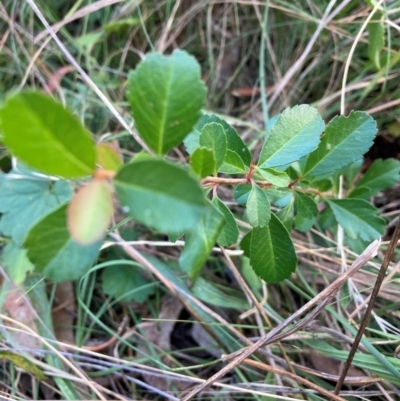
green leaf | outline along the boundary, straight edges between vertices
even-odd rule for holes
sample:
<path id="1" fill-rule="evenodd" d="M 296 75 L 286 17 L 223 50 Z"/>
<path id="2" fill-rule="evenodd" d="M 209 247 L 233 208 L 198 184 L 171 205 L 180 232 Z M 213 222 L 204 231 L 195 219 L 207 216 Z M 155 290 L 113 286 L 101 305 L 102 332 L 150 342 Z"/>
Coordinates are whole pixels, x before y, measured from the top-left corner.
<path id="1" fill-rule="evenodd" d="M 300 214 L 297 214 L 294 221 L 295 226 L 296 230 L 303 232 L 305 232 L 309 231 L 312 227 L 315 221 L 315 219 L 311 219 L 307 218 Z"/>
<path id="2" fill-rule="evenodd" d="M 309 196 L 299 191 L 295 191 L 295 200 L 296 216 L 294 222 L 296 229 L 300 231 L 305 232 L 309 230 L 313 226 L 315 219 L 318 215 L 318 209 L 316 204 L 314 200 Z"/>
<path id="3" fill-rule="evenodd" d="M 227 149 L 235 153 L 240 157 L 243 162 L 245 166 L 249 167 L 251 163 L 252 157 L 250 152 L 247 146 L 242 139 L 238 134 L 235 129 L 231 126 L 225 121 L 221 120 L 224 128 L 227 139 Z"/>
<path id="4" fill-rule="evenodd" d="M 123 164 L 121 157 L 115 147 L 108 143 L 99 143 L 96 147 L 97 164 L 104 169 L 114 171 L 118 170 Z"/>
<path id="5" fill-rule="evenodd" d="M 293 192 L 291 189 L 287 188 L 277 188 L 273 187 L 273 188 L 266 189 L 265 192 L 271 204 L 273 204 L 279 208 L 283 208 L 285 207 L 292 201 L 293 197 Z"/>
<path id="6" fill-rule="evenodd" d="M 327 230 L 327 229 L 331 229 L 335 226 L 337 226 L 337 221 L 336 223 L 335 217 L 331 208 L 330 207 L 326 207 L 320 214 L 318 221 L 322 229 Z"/>
<path id="7" fill-rule="evenodd" d="M 341 116 L 337 116 L 330 121 L 326 128 L 325 133 L 318 148 L 314 152 L 309 155 L 304 171 L 303 177 L 308 175 L 315 176 L 327 174 L 339 169 L 344 166 L 348 165 L 361 158 L 368 150 L 371 146 L 377 130 L 376 123 L 366 112 L 356 112 L 352 111 L 348 117 Z"/>
<path id="8" fill-rule="evenodd" d="M 213 123 L 217 123 L 222 125 L 224 129 L 226 135 L 227 141 L 227 150 L 236 153 L 240 157 L 243 162 L 245 166 L 250 166 L 251 160 L 252 159 L 251 154 L 249 150 L 241 138 L 233 127 L 229 125 L 226 121 L 221 119 L 217 116 L 213 114 L 209 115 L 207 114 L 203 114 L 192 131 L 187 137 L 184 141 L 186 147 L 189 154 L 192 154 L 200 145 L 199 139 L 202 129 L 206 124 Z M 226 159 L 224 163 L 227 163 Z"/>
<path id="9" fill-rule="evenodd" d="M 273 116 L 268 120 L 266 128 L 267 136 L 269 136 L 273 128 L 276 124 L 281 114 L 282 113 L 280 113 Z"/>
<path id="10" fill-rule="evenodd" d="M 250 258 L 250 249 L 251 243 L 252 231 L 250 231 L 243 237 L 240 243 L 240 248 L 243 250 L 244 254 L 245 257 Z"/>
<path id="11" fill-rule="evenodd" d="M 294 219 L 294 202 L 290 202 L 289 204 L 278 212 L 276 214 L 277 217 L 283 224 L 288 231 L 290 233 L 293 227 Z"/>
<path id="12" fill-rule="evenodd" d="M 269 168 L 261 168 L 257 167 L 257 173 L 259 174 L 266 180 L 273 185 L 277 187 L 285 187 L 289 186 L 290 182 L 290 178 L 287 173 L 279 171 Z"/>
<path id="13" fill-rule="evenodd" d="M 359 199 L 337 199 L 333 200 L 327 200 L 327 201 L 333 212 L 337 222 L 342 226 L 345 231 L 351 238 L 355 238 L 359 237 L 363 240 L 368 241 L 372 241 L 380 237 L 384 233 L 386 225 L 385 220 L 377 216 L 378 211 L 375 207 L 365 200 Z"/>
<path id="14" fill-rule="evenodd" d="M 316 109 L 308 105 L 300 105 L 292 108 L 285 109 L 280 115 L 270 134 L 266 140 L 260 154 L 258 166 L 265 168 L 285 165 L 298 160 L 313 151 L 317 146 L 320 140 L 320 136 L 323 131 L 325 126 L 321 117 Z"/>
<path id="15" fill-rule="evenodd" d="M 34 267 L 27 257 L 27 251 L 19 247 L 14 241 L 10 241 L 3 249 L 3 265 L 9 277 L 13 283 L 17 284 L 21 284 L 25 279 L 27 274 L 33 271 Z"/>
<path id="16" fill-rule="evenodd" d="M 209 304 L 220 307 L 237 309 L 241 310 L 249 308 L 248 302 L 243 299 L 229 295 L 225 292 L 222 291 L 214 285 L 201 277 L 198 277 L 193 285 L 191 289 L 196 298 Z"/>
<path id="17" fill-rule="evenodd" d="M 220 167 L 224 160 L 227 148 L 227 142 L 226 137 L 223 126 L 217 123 L 210 123 L 205 125 L 202 129 L 199 140 L 201 146 L 211 149 L 214 153 L 216 162 L 216 166 L 217 170 Z"/>
<path id="18" fill-rule="evenodd" d="M 294 221 L 295 227 L 298 231 L 304 232 L 308 231 L 313 225 L 315 220 L 319 213 L 317 206 L 314 200 L 309 196 L 299 191 L 295 191 L 295 200 L 296 216 Z"/>
<path id="19" fill-rule="evenodd" d="M 140 274 L 139 265 L 128 261 L 117 261 L 118 265 L 112 265 L 105 268 L 102 272 L 102 289 L 105 293 L 118 299 L 118 301 L 124 302 L 135 301 L 139 303 L 145 302 L 155 291 L 154 285 L 150 283 Z M 129 262 L 127 266 L 125 262 Z"/>
<path id="20" fill-rule="evenodd" d="M 195 173 L 202 178 L 206 177 L 214 173 L 216 169 L 216 165 L 215 156 L 213 151 L 205 147 L 197 148 L 190 158 L 190 165 Z"/>
<path id="21" fill-rule="evenodd" d="M 160 159 L 137 160 L 126 165 L 118 172 L 114 179 L 116 192 L 124 211 L 137 221 L 161 232 L 170 233 L 181 233 L 192 228 L 198 224 L 206 211 L 206 198 L 200 185 L 187 171 L 176 165 Z"/>
<path id="22" fill-rule="evenodd" d="M 67 205 L 64 205 L 46 216 L 31 229 L 23 245 L 27 250 L 27 255 L 30 261 L 35 265 L 35 269 L 54 282 L 58 282 L 70 280 L 76 280 L 86 273 L 96 260 L 102 242 L 100 241 L 90 246 L 84 246 L 77 244 L 71 237 L 67 225 Z"/>
<path id="23" fill-rule="evenodd" d="M 110 186 L 106 181 L 98 180 L 94 180 L 79 189 L 70 203 L 68 209 L 68 225 L 72 238 L 78 243 L 82 245 L 90 245 L 103 238 L 111 222 L 114 210 L 113 205 L 112 192 Z"/>
<path id="24" fill-rule="evenodd" d="M 46 380 L 46 376 L 42 370 L 33 362 L 24 356 L 13 352 L 9 351 L 0 350 L 0 359 L 5 361 L 6 360 L 14 364 L 26 372 L 34 375 L 39 381 Z"/>
<path id="25" fill-rule="evenodd" d="M 147 54 L 145 58 L 129 76 L 129 83 L 127 96 L 132 109 L 134 119 L 140 135 L 149 147 L 157 154 L 164 154 L 181 143 L 200 117 L 200 111 L 204 103 L 206 95 L 206 89 L 200 78 L 200 67 L 195 58 L 189 55 L 184 51 L 174 51 L 169 57 L 156 53 Z"/>
<path id="26" fill-rule="evenodd" d="M 180 239 L 183 235 L 183 233 L 170 233 L 168 236 L 168 238 L 170 242 L 174 242 L 174 243 Z"/>
<path id="27" fill-rule="evenodd" d="M 267 225 L 270 219 L 271 215 L 270 204 L 268 199 L 264 191 L 259 187 L 255 184 L 253 184 L 252 189 L 248 198 L 246 206 L 246 214 L 248 218 L 250 224 L 254 227 L 263 227 Z"/>
<path id="28" fill-rule="evenodd" d="M 285 207 L 292 201 L 293 197 L 293 192 L 291 189 L 287 188 L 277 188 L 273 187 L 268 189 L 265 192 L 270 203 L 280 208 Z"/>
<path id="29" fill-rule="evenodd" d="M 252 190 L 252 185 L 250 184 L 240 184 L 235 187 L 234 192 L 234 197 L 237 203 L 241 205 L 246 205 L 249 196 Z"/>
<path id="30" fill-rule="evenodd" d="M 36 177 L 26 176 L 20 179 L 12 178 L 12 175 L 5 175 L 0 172 L 0 213 L 3 213 L 0 222 L 0 230 L 4 235 L 12 237 L 18 246 L 22 245 L 24 239 L 29 229 L 39 221 L 45 215 L 59 207 L 60 204 L 64 203 L 70 199 L 72 195 L 72 190 L 69 182 L 61 180 L 55 182 L 46 180 L 40 180 Z"/>
<path id="31" fill-rule="evenodd" d="M 295 207 L 298 215 L 299 214 L 300 214 L 309 219 L 315 219 L 318 215 L 318 210 L 317 205 L 313 199 L 310 196 L 303 193 L 299 191 L 295 191 Z"/>
<path id="32" fill-rule="evenodd" d="M 93 174 L 96 160 L 95 148 L 91 138 L 76 116 L 50 97 L 41 93 L 31 91 L 27 91 L 15 95 L 9 99 L 0 111 L 1 125 L 4 143 L 10 150 L 12 154 L 31 167 L 48 174 L 60 176 L 66 178 L 78 178 Z"/>
<path id="33" fill-rule="evenodd" d="M 248 257 L 243 257 L 242 260 L 241 269 L 241 273 L 243 277 L 246 281 L 254 294 L 261 293 L 263 285 L 262 280 L 256 274 L 251 266 L 250 261 Z"/>
<path id="34" fill-rule="evenodd" d="M 218 171 L 225 174 L 242 174 L 246 172 L 246 168 L 243 161 L 239 155 L 235 152 L 228 149 L 226 152 L 224 161 L 222 165 L 218 168 Z"/>
<path id="35" fill-rule="evenodd" d="M 309 181 L 305 180 L 301 181 L 303 185 L 311 186 L 312 187 L 320 192 L 326 192 L 333 188 L 333 182 L 332 178 L 330 179 L 325 178 L 323 179 L 317 179 L 320 177 L 316 177 L 316 180 L 311 179 L 311 185 Z"/>
<path id="36" fill-rule="evenodd" d="M 355 179 L 356 177 L 359 173 L 362 167 L 364 160 L 360 159 L 347 166 L 344 171 L 343 174 L 344 177 L 348 187 L 352 187 Z"/>
<path id="37" fill-rule="evenodd" d="M 217 239 L 218 244 L 225 247 L 230 246 L 236 243 L 239 235 L 239 230 L 235 219 L 232 213 L 228 207 L 215 195 L 211 203 L 221 212 L 225 219 L 225 224 L 224 224 L 220 233 Z"/>
<path id="38" fill-rule="evenodd" d="M 382 12 L 376 11 L 372 19 L 379 22 L 369 22 L 367 26 L 368 34 L 368 54 L 369 58 L 374 64 L 378 71 L 381 67 L 380 56 L 385 44 L 384 39 L 384 34 L 385 32 L 382 20 L 384 15 Z"/>
<path id="39" fill-rule="evenodd" d="M 104 31 L 108 34 L 116 32 L 119 33 L 123 32 L 128 29 L 134 29 L 132 28 L 140 24 L 140 19 L 136 18 L 123 18 L 125 19 L 114 20 L 107 23 L 103 26 Z"/>
<path id="40" fill-rule="evenodd" d="M 241 246 L 245 253 L 250 258 L 250 262 L 256 274 L 265 281 L 269 283 L 278 282 L 285 280 L 295 271 L 297 264 L 297 258 L 294 246 L 289 234 L 285 227 L 273 213 L 269 225 L 264 227 L 255 227 L 242 241 Z"/>
<path id="41" fill-rule="evenodd" d="M 211 252 L 213 247 L 216 242 L 221 229 L 224 223 L 224 216 L 212 205 L 208 210 L 208 212 L 192 231 L 188 232 L 185 237 L 185 246 L 181 254 L 179 261 L 181 269 L 188 274 L 191 281 L 194 281 L 200 273 Z"/>
<path id="42" fill-rule="evenodd" d="M 400 166 L 400 161 L 393 159 L 381 160 L 383 159 L 376 159 L 368 169 L 362 178 L 358 182 L 349 195 L 349 197 L 356 198 L 369 198 L 375 195 L 382 190 L 390 188 L 399 180 Z"/>

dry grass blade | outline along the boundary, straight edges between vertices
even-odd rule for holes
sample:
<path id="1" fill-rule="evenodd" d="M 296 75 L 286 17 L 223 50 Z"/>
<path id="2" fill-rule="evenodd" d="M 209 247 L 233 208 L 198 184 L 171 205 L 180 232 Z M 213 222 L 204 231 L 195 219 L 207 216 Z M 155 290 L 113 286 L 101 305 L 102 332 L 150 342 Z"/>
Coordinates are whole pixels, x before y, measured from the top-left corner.
<path id="1" fill-rule="evenodd" d="M 55 33 L 59 31 L 62 27 L 76 20 L 84 17 L 92 13 L 101 9 L 120 2 L 125 0 L 100 0 L 80 9 L 71 15 L 67 17 L 61 21 L 51 26 L 51 28 Z M 45 29 L 36 36 L 33 43 L 37 43 L 51 33 L 46 29 Z"/>
<path id="2" fill-rule="evenodd" d="M 348 73 L 350 68 L 350 63 L 355 51 L 357 45 L 361 37 L 369 22 L 372 18 L 375 13 L 379 8 L 384 1 L 385 0 L 381 0 L 375 4 L 374 7 L 360 29 L 353 43 L 347 59 L 344 71 L 342 83 L 341 106 L 341 114 L 344 115 L 345 113 L 345 95 L 346 91 L 345 91 L 347 80 Z"/>
<path id="3" fill-rule="evenodd" d="M 337 395 L 333 395 L 328 391 L 321 387 L 299 376 L 281 369 L 273 368 L 267 365 L 260 362 L 248 359 L 244 359 L 243 363 L 260 369 L 266 371 L 281 375 L 291 379 L 295 381 L 299 384 L 304 385 L 316 391 L 325 396 L 330 398 L 334 401 L 345 401 L 345 399 Z"/>
<path id="4" fill-rule="evenodd" d="M 385 277 L 386 272 L 400 236 L 400 220 L 399 218 L 396 228 L 394 232 L 387 252 L 383 261 L 378 275 L 371 295 L 370 301 L 366 310 L 362 321 L 356 337 L 353 343 L 347 359 L 342 372 L 335 388 L 335 394 L 339 394 L 339 393 L 351 364 L 367 325 L 373 308 L 377 298 L 380 288 Z"/>
<path id="5" fill-rule="evenodd" d="M 277 85 L 275 90 L 269 101 L 270 106 L 277 100 L 280 94 L 296 73 L 300 70 L 304 63 L 308 55 L 311 51 L 315 43 L 321 32 L 328 24 L 350 1 L 350 0 L 343 1 L 337 8 L 335 11 L 329 14 L 336 2 L 336 0 L 332 0 L 328 5 L 326 9 L 325 13 L 320 22 L 313 36 L 309 42 L 301 55 L 298 59 L 293 65 L 287 72 L 282 79 Z"/>
<path id="6" fill-rule="evenodd" d="M 177 287 L 162 275 L 153 264 L 148 261 L 143 255 L 125 241 L 118 234 L 113 233 L 110 234 L 131 258 L 144 266 L 165 285 L 168 290 L 181 300 L 187 310 L 195 317 L 197 317 L 199 322 L 201 322 L 196 313 L 187 301 L 189 300 L 201 308 L 216 320 L 224 325 L 238 338 L 245 343 L 249 344 L 250 342 L 247 338 L 220 316 L 190 294 Z M 208 329 L 207 325 L 204 325 L 204 329 Z"/>
<path id="7" fill-rule="evenodd" d="M 84 383 L 98 396 L 100 400 L 105 401 L 107 400 L 98 389 L 96 384 L 87 378 L 84 373 L 73 364 L 69 359 L 64 356 L 53 346 L 44 338 L 40 336 L 36 333 L 30 328 L 19 322 L 4 315 L 0 314 L 0 319 L 10 323 L 21 328 L 28 334 L 36 338 L 45 346 L 55 353 L 66 365 L 72 369 L 76 376 L 83 380 Z"/>
<path id="8" fill-rule="evenodd" d="M 265 337 L 260 338 L 257 342 L 243 350 L 240 355 L 205 382 L 194 389 L 181 400 L 184 401 L 188 401 L 195 396 L 205 388 L 213 383 L 222 377 L 246 359 L 272 338 L 281 332 L 285 328 L 300 317 L 304 313 L 313 307 L 319 304 L 337 292 L 345 282 L 372 258 L 376 255 L 381 241 L 376 240 L 366 248 L 364 252 L 359 256 L 345 274 L 340 277 L 319 294 L 301 308 L 295 313 L 268 333 Z"/>
<path id="9" fill-rule="evenodd" d="M 139 136 L 134 132 L 121 115 L 89 76 L 77 62 L 49 25 L 46 19 L 41 12 L 33 0 L 27 0 L 27 1 L 35 13 L 41 21 L 68 61 L 74 66 L 88 86 L 92 89 L 108 108 L 119 122 L 142 147 L 142 148 L 152 155 L 153 153 Z"/>
<path id="10" fill-rule="evenodd" d="M 227 262 L 231 269 L 236 279 L 239 283 L 246 295 L 251 301 L 257 310 L 259 314 L 263 319 L 271 331 L 272 329 L 272 325 L 265 311 L 239 272 L 232 260 L 223 247 L 220 248 L 223 253 Z M 295 372 L 293 367 L 290 360 L 287 355 L 285 349 L 279 341 L 278 345 L 283 356 L 293 375 Z M 272 359 L 268 360 L 272 366 L 275 367 L 275 361 Z"/>

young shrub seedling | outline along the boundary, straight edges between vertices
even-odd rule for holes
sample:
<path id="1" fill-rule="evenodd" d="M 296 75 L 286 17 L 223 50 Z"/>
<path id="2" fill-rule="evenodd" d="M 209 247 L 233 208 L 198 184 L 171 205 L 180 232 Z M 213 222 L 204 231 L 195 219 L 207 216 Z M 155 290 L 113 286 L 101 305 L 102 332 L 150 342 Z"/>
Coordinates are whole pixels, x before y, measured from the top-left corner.
<path id="1" fill-rule="evenodd" d="M 74 115 L 55 100 L 39 92 L 25 91 L 9 97 L 0 111 L 1 126 L 4 144 L 19 162 L 16 169 L 0 176 L 0 231 L 9 239 L 4 252 L 4 263 L 13 281 L 20 282 L 33 270 L 54 281 L 73 280 L 85 274 L 98 257 L 101 245 L 113 220 L 116 201 L 124 213 L 136 221 L 174 240 L 184 237 L 185 245 L 179 260 L 180 267 L 192 282 L 198 277 L 214 246 L 240 246 L 257 275 L 267 282 L 279 282 L 288 278 L 296 270 L 297 258 L 290 232 L 294 228 L 305 233 L 315 225 L 334 231 L 338 224 L 342 226 L 348 242 L 355 239 L 367 243 L 384 234 L 385 222 L 368 198 L 393 185 L 399 177 L 400 163 L 392 159 L 375 161 L 360 180 L 355 181 L 363 156 L 371 146 L 377 130 L 375 121 L 365 112 L 353 111 L 347 116 L 336 116 L 326 125 L 316 109 L 308 105 L 298 105 L 283 111 L 268 130 L 259 157 L 254 156 L 235 129 L 217 115 L 201 113 L 206 97 L 206 89 L 200 78 L 200 67 L 194 58 L 183 51 L 175 51 L 171 56 L 149 53 L 130 75 L 127 95 L 137 131 L 152 153 L 139 153 L 131 160 L 123 161 L 116 149 L 106 143 L 94 144 L 89 134 Z M 218 186 L 233 186 L 233 199 L 244 208 L 243 217 L 251 228 L 240 238 L 237 217 L 218 195 Z M 179 163 L 168 158 L 168 153 L 183 142 L 189 155 L 188 164 Z M 345 197 L 337 198 L 339 177 L 343 176 Z"/>

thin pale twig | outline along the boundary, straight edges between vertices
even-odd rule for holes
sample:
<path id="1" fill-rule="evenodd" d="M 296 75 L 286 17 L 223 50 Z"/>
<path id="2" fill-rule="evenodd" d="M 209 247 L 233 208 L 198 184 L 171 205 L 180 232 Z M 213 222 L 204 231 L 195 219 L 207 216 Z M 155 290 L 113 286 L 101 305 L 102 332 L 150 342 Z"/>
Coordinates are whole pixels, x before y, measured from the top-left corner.
<path id="1" fill-rule="evenodd" d="M 273 337 L 280 333 L 287 326 L 298 319 L 304 313 L 313 307 L 319 304 L 329 297 L 336 293 L 344 283 L 372 258 L 376 255 L 380 242 L 381 241 L 376 240 L 365 249 L 363 253 L 359 256 L 345 274 L 344 274 L 336 280 L 324 290 L 306 304 L 295 313 L 255 343 L 241 351 L 243 352 L 235 359 L 210 378 L 205 382 L 198 386 L 185 396 L 181 401 L 189 401 L 201 391 L 222 377 L 246 359 L 266 343 Z"/>
<path id="2" fill-rule="evenodd" d="M 261 316 L 271 331 L 272 330 L 272 326 L 271 322 L 262 306 L 257 299 L 241 275 L 236 266 L 233 262 L 229 255 L 228 255 L 223 247 L 220 247 L 230 268 L 239 284 L 258 311 L 260 316 Z M 281 343 L 279 341 L 278 345 L 281 352 L 289 368 L 294 375 L 295 372 L 292 366 L 291 362 L 286 353 Z M 271 366 L 275 367 L 275 361 L 272 359 L 270 359 L 269 362 Z M 277 377 L 277 380 L 281 379 Z"/>
<path id="3" fill-rule="evenodd" d="M 3 314 L 0 314 L 0 319 L 10 323 L 15 326 L 21 327 L 28 333 L 32 336 L 38 339 L 41 343 L 52 351 L 62 360 L 65 365 L 72 369 L 77 376 L 78 377 L 83 380 L 86 385 L 93 390 L 93 391 L 101 400 L 106 401 L 106 399 L 98 389 L 98 384 L 91 380 L 67 358 L 63 355 L 43 337 L 38 334 L 33 330 L 29 327 Z"/>
<path id="4" fill-rule="evenodd" d="M 96 94 L 108 108 L 118 121 L 129 133 L 142 147 L 146 151 L 151 154 L 153 154 L 152 150 L 147 146 L 137 133 L 133 131 L 129 125 L 105 95 L 77 62 L 52 29 L 47 21 L 33 0 L 27 0 L 28 3 L 47 30 L 62 52 L 67 60 L 71 63 L 79 73 L 84 81 Z"/>
<path id="5" fill-rule="evenodd" d="M 123 1 L 125 0 L 100 0 L 96 2 L 88 5 L 79 9 L 71 15 L 66 16 L 64 19 L 51 26 L 51 29 L 56 33 L 63 27 L 68 24 L 76 20 L 84 17 L 94 12 L 101 10 L 101 9 Z M 45 29 L 37 35 L 34 39 L 35 44 L 39 42 L 44 38 L 50 33 L 47 29 Z"/>
<path id="6" fill-rule="evenodd" d="M 251 342 L 247 338 L 220 316 L 201 302 L 195 297 L 186 291 L 180 288 L 162 275 L 158 269 L 137 250 L 131 246 L 118 234 L 114 233 L 109 233 L 110 236 L 117 240 L 117 242 L 131 258 L 147 268 L 150 272 L 162 282 L 170 292 L 179 298 L 184 304 L 186 309 L 201 323 L 201 320 L 188 301 L 191 301 L 219 322 L 226 326 L 228 330 L 232 332 L 235 336 L 245 343 L 249 344 Z M 208 326 L 204 324 L 204 328 L 208 331 Z M 212 332 L 208 333 L 213 336 Z"/>
<path id="7" fill-rule="evenodd" d="M 297 375 L 286 371 L 282 369 L 278 369 L 270 367 L 263 363 L 249 359 L 244 359 L 243 363 L 260 369 L 266 371 L 279 374 L 297 382 L 298 383 L 306 386 L 335 401 L 346 401 L 345 399 L 337 395 L 332 395 L 332 393 L 325 389 L 313 383 L 312 382 Z"/>
<path id="8" fill-rule="evenodd" d="M 335 394 L 339 393 L 342 386 L 345 378 L 351 365 L 355 354 L 369 320 L 370 316 L 378 295 L 381 286 L 383 281 L 392 256 L 395 250 L 398 241 L 400 237 L 400 218 L 395 229 L 392 238 L 378 274 L 373 290 L 370 297 L 370 301 L 366 310 L 362 321 L 350 351 L 342 372 L 335 388 Z"/>

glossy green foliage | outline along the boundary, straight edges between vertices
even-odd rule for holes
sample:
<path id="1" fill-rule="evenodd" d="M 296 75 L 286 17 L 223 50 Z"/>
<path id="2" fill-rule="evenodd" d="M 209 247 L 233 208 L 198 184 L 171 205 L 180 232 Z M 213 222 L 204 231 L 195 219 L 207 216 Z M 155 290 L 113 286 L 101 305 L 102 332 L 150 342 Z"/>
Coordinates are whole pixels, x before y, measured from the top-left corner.
<path id="1" fill-rule="evenodd" d="M 74 115 L 60 104 L 48 96 L 38 92 L 28 91 L 18 93 L 9 99 L 0 111 L 1 128 L 3 132 L 3 141 L 12 154 L 31 167 L 48 174 L 60 176 L 66 178 L 77 178 L 90 175 L 94 172 L 96 157 L 94 143 L 85 129 Z"/>
<path id="2" fill-rule="evenodd" d="M 0 220 L 0 232 L 6 236 L 12 237 L 14 242 L 18 245 L 22 245 L 24 239 L 29 229 L 41 219 L 45 215 L 58 208 L 60 204 L 64 203 L 70 199 L 72 195 L 71 184 L 66 181 L 51 181 L 44 179 L 39 179 L 31 175 L 22 176 L 22 179 L 12 178 L 14 176 L 0 173 L 0 213 L 2 213 Z"/>
<path id="3" fill-rule="evenodd" d="M 371 146 L 377 131 L 376 122 L 366 113 L 352 111 L 348 117 L 340 116 L 333 118 L 327 126 L 325 132 L 317 149 L 309 155 L 304 169 L 303 176 L 319 176 L 331 173 L 361 158 L 368 150 Z"/>
<path id="4" fill-rule="evenodd" d="M 360 238 L 366 241 L 372 241 L 378 238 L 383 234 L 386 225 L 385 220 L 377 216 L 377 209 L 367 201 L 360 199 L 333 199 L 328 201 L 329 206 L 330 206 L 337 221 L 351 238 Z"/>
<path id="5" fill-rule="evenodd" d="M 202 189 L 197 181 L 186 171 L 179 166 L 160 159 L 145 159 L 132 162 L 124 166 L 114 178 L 114 184 L 117 195 L 124 211 L 138 221 L 161 232 L 168 233 L 180 233 L 191 229 L 199 223 L 206 211 L 206 199 Z"/>
<path id="6" fill-rule="evenodd" d="M 213 206 L 224 216 L 225 222 L 217 239 L 217 243 L 222 246 L 229 246 L 234 245 L 237 241 L 239 233 L 239 229 L 234 216 L 228 207 L 216 196 L 215 196 L 212 201 Z"/>
<path id="7" fill-rule="evenodd" d="M 211 123 L 216 123 L 222 125 L 226 136 L 227 149 L 224 162 L 220 169 L 220 172 L 224 172 L 231 175 L 233 170 L 235 174 L 239 168 L 240 173 L 250 166 L 252 156 L 248 148 L 243 141 L 234 128 L 225 121 L 214 115 L 203 114 L 191 132 L 184 141 L 184 143 L 189 154 L 192 154 L 200 145 L 200 136 L 204 126 Z"/>
<path id="8" fill-rule="evenodd" d="M 389 159 L 383 160 L 379 159 L 374 161 L 363 176 L 357 183 L 353 190 L 350 192 L 349 197 L 354 198 L 364 198 L 366 199 L 371 197 L 383 190 L 392 187 L 400 178 L 400 161 L 393 159 Z"/>
<path id="9" fill-rule="evenodd" d="M 25 279 L 28 273 L 32 272 L 34 269 L 34 265 L 30 261 L 27 256 L 27 251 L 18 246 L 14 241 L 10 241 L 3 249 L 2 259 L 2 263 L 10 279 L 16 284 L 21 284 Z"/>
<path id="10" fill-rule="evenodd" d="M 295 270 L 297 263 L 297 258 L 294 246 L 287 230 L 280 220 L 272 213 L 269 225 L 262 227 L 256 227 L 247 234 L 243 239 L 241 243 L 241 247 L 246 255 L 250 260 L 251 265 L 257 275 L 267 282 L 279 282 L 288 278 Z"/>
<path id="11" fill-rule="evenodd" d="M 309 230 L 312 226 L 315 220 L 318 215 L 318 209 L 316 204 L 312 197 L 296 190 L 295 195 L 295 200 L 296 216 L 294 222 L 296 229 L 304 232 Z"/>
<path id="12" fill-rule="evenodd" d="M 250 184 L 243 184 L 236 186 L 234 190 L 234 198 L 239 205 L 246 205 L 247 202 L 252 189 L 252 185 Z"/>
<path id="13" fill-rule="evenodd" d="M 216 163 L 214 151 L 205 147 L 198 147 L 193 153 L 190 158 L 190 165 L 193 171 L 201 178 L 203 178 L 214 173 L 216 169 Z"/>
<path id="14" fill-rule="evenodd" d="M 246 203 L 246 214 L 250 224 L 254 227 L 263 227 L 267 225 L 271 217 L 270 203 L 265 193 L 258 185 L 254 184 L 251 190 Z"/>
<path id="15" fill-rule="evenodd" d="M 241 174 L 245 173 L 247 169 L 241 157 L 235 152 L 229 149 L 226 152 L 224 160 L 222 165 L 220 166 L 218 170 L 220 173 L 229 174 Z"/>
<path id="16" fill-rule="evenodd" d="M 36 271 L 40 272 L 51 280 L 57 282 L 69 280 L 75 280 L 84 275 L 96 260 L 101 245 L 101 241 L 89 246 L 82 246 L 73 240 L 67 226 L 67 205 L 63 205 L 43 218 L 30 230 L 28 235 L 24 242 L 23 246 L 27 251 L 27 256 L 34 266 Z"/>
<path id="17" fill-rule="evenodd" d="M 176 50 L 169 57 L 156 53 L 147 54 L 145 58 L 129 76 L 129 88 L 127 96 L 132 109 L 133 116 L 140 135 L 149 147 L 158 155 L 164 154 L 182 142 L 200 116 L 200 111 L 204 103 L 206 95 L 206 89 L 200 78 L 200 67 L 194 58 L 183 51 Z"/>
<path id="18" fill-rule="evenodd" d="M 227 148 L 227 142 L 226 135 L 224 129 L 222 125 L 217 123 L 211 123 L 204 125 L 201 131 L 199 139 L 200 146 L 212 150 L 215 158 L 216 164 L 216 168 L 213 175 L 217 175 L 218 168 L 221 166 L 224 161 Z"/>
<path id="19" fill-rule="evenodd" d="M 288 174 L 285 172 L 277 171 L 273 169 L 269 168 L 257 168 L 257 173 L 264 179 L 273 185 L 277 187 L 285 187 L 289 186 L 290 182 L 290 178 Z"/>
<path id="20" fill-rule="evenodd" d="M 262 148 L 258 163 L 258 166 L 265 168 L 271 168 L 285 165 L 296 161 L 305 156 L 315 149 L 319 142 L 321 133 L 323 132 L 325 126 L 321 117 L 316 109 L 308 105 L 302 105 L 284 110 L 273 127 Z"/>
<path id="21" fill-rule="evenodd" d="M 378 210 L 366 200 L 395 184 L 399 177 L 400 162 L 393 160 L 376 160 L 359 180 L 363 154 L 370 148 L 377 129 L 375 121 L 365 112 L 352 111 L 348 117 L 336 116 L 326 126 L 316 108 L 306 105 L 290 107 L 270 120 L 257 165 L 253 161 L 259 149 L 253 141 L 250 148 L 255 150 L 254 156 L 236 130 L 219 116 L 200 113 L 206 98 L 206 89 L 200 78 L 200 67 L 193 57 L 182 51 L 176 51 L 168 57 L 154 52 L 146 57 L 129 76 L 128 95 L 137 132 L 153 152 L 138 151 L 126 165 L 120 155 L 127 156 L 133 149 L 120 150 L 102 142 L 95 147 L 88 133 L 73 114 L 48 96 L 34 92 L 23 92 L 9 98 L 0 111 L 1 126 L 6 146 L 14 156 L 42 172 L 67 179 L 50 181 L 42 175 L 25 169 L 14 170 L 8 175 L 0 174 L 0 230 L 6 241 L 2 262 L 13 281 L 19 283 L 33 270 L 54 281 L 73 280 L 83 276 L 97 259 L 104 236 L 111 223 L 114 206 L 134 220 L 158 234 L 167 234 L 171 241 L 184 240 L 185 244 L 179 259 L 182 279 L 173 274 L 158 260 L 152 261 L 180 286 L 188 277 L 193 283 L 193 294 L 216 306 L 234 305 L 221 290 L 199 277 L 215 246 L 235 247 L 240 237 L 238 222 L 242 230 L 250 230 L 241 240 L 240 245 L 254 272 L 251 279 L 256 288 L 257 276 L 269 283 L 286 280 L 296 269 L 297 257 L 289 232 L 293 229 L 307 233 L 314 225 L 335 233 L 338 224 L 344 228 L 346 244 L 356 249 L 355 241 L 364 245 L 383 234 L 386 222 L 378 216 Z M 136 265 L 116 262 L 103 271 L 103 291 L 109 295 L 125 301 L 144 302 L 154 289 L 141 275 Z M 183 142 L 190 156 L 187 164 L 179 151 L 167 153 Z M 71 178 L 81 179 L 76 185 L 79 189 L 72 201 Z M 381 48 L 378 42 L 374 49 L 374 63 L 379 63 Z M 343 176 L 343 188 L 338 184 Z M 242 300 L 234 304 L 244 306 Z"/>
<path id="22" fill-rule="evenodd" d="M 216 242 L 221 229 L 225 221 L 223 214 L 213 206 L 210 205 L 205 215 L 195 228 L 187 233 L 185 237 L 185 246 L 180 257 L 179 262 L 182 270 L 187 273 L 191 281 L 195 280 L 200 273 L 210 254 L 212 249 Z"/>

